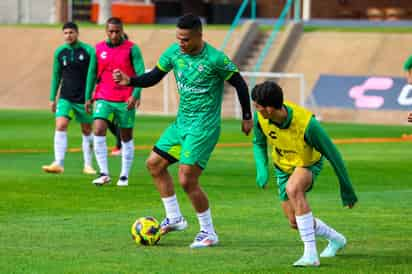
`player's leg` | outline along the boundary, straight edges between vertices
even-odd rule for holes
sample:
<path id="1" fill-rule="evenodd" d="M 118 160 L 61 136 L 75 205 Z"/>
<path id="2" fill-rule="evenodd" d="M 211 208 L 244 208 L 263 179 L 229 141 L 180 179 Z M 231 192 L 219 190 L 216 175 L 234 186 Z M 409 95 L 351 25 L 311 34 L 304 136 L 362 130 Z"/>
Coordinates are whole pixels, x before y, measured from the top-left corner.
<path id="1" fill-rule="evenodd" d="M 177 130 L 173 124 L 167 128 L 155 145 L 150 155 L 146 161 L 146 166 L 153 179 L 162 201 L 165 209 L 166 216 L 161 225 L 161 231 L 163 235 L 169 233 L 167 232 L 184 230 L 187 226 L 187 223 L 182 214 L 179 205 L 175 192 L 172 178 L 168 170 L 168 166 L 178 161 L 180 150 L 180 142 Z"/>
<path id="2" fill-rule="evenodd" d="M 312 185 L 312 172 L 306 168 L 297 167 L 289 178 L 286 187 L 286 192 L 288 196 L 290 205 L 292 206 L 295 216 L 297 227 L 304 245 L 304 254 L 299 260 L 294 263 L 294 266 L 318 266 L 319 262 L 316 244 L 314 224 L 314 220 L 308 201 L 306 200 L 305 193 Z"/>
<path id="3" fill-rule="evenodd" d="M 315 218 L 315 232 L 316 236 L 319 236 L 327 239 L 328 240 L 328 244 L 326 248 L 321 252 L 320 257 L 334 257 L 338 251 L 344 248 L 346 244 L 347 240 L 346 239 L 342 234 L 338 232 L 318 218 Z"/>
<path id="4" fill-rule="evenodd" d="M 93 143 L 92 124 L 90 123 L 81 123 L 82 137 L 82 147 L 84 163 L 83 173 L 88 174 L 96 174 L 96 170 L 94 169 L 92 164 L 93 152 Z"/>
<path id="5" fill-rule="evenodd" d="M 117 122 L 113 117 L 112 119 L 108 120 L 108 128 L 113 135 L 116 139 L 116 145 L 112 150 L 110 154 L 110 155 L 115 156 L 120 156 L 121 154 L 121 144 L 120 129 Z"/>
<path id="6" fill-rule="evenodd" d="M 200 186 L 199 182 L 199 178 L 203 170 L 206 166 L 212 152 L 218 140 L 220 132 L 220 128 L 197 134 L 193 134 L 187 135 L 182 145 L 182 149 L 180 158 L 179 177 L 180 183 L 190 199 L 197 214 L 200 227 L 200 231 L 191 245 L 191 248 L 201 248 L 216 245 L 218 242 L 218 238 L 213 225 L 212 216 L 208 198 L 206 194 Z"/>
<path id="7" fill-rule="evenodd" d="M 64 163 L 65 155 L 67 148 L 67 130 L 70 120 L 74 113 L 73 114 L 71 103 L 67 100 L 63 99 L 59 99 L 57 105 L 55 114 L 56 118 L 55 122 L 56 124 L 55 128 L 54 141 L 54 161 L 52 164 L 43 166 L 42 168 L 45 172 L 52 173 L 64 173 Z"/>
<path id="8" fill-rule="evenodd" d="M 117 183 L 118 186 L 128 186 L 128 180 L 129 172 L 133 163 L 134 155 L 133 129 L 135 121 L 135 109 L 127 110 L 127 106 L 126 103 L 116 103 L 115 118 L 119 123 L 120 132 L 122 147 L 122 151 L 121 155 L 122 159 L 121 173 L 119 179 Z"/>
<path id="9" fill-rule="evenodd" d="M 84 104 L 73 104 L 73 108 L 75 113 L 76 119 L 81 125 L 82 137 L 82 146 L 83 156 L 84 162 L 83 173 L 88 174 L 96 174 L 96 170 L 94 170 L 92 166 L 93 150 L 93 138 L 92 129 L 93 119 L 92 115 L 87 113 L 85 110 Z"/>
<path id="10" fill-rule="evenodd" d="M 103 185 L 108 183 L 111 181 L 108 168 L 107 149 L 106 137 L 107 127 L 107 120 L 113 112 L 113 109 L 109 102 L 102 100 L 97 100 L 93 115 L 94 121 L 93 125 L 94 129 L 94 134 L 93 143 L 96 160 L 98 164 L 100 172 L 100 176 L 91 182 L 96 185 Z"/>
<path id="11" fill-rule="evenodd" d="M 134 149 L 133 132 L 133 128 L 120 128 L 120 133 L 122 146 L 122 150 L 123 150 L 121 154 L 122 159 L 121 164 L 121 171 L 119 179 L 117 183 L 118 186 L 127 186 L 128 184 L 128 179 L 130 170 L 133 162 L 134 156 Z"/>

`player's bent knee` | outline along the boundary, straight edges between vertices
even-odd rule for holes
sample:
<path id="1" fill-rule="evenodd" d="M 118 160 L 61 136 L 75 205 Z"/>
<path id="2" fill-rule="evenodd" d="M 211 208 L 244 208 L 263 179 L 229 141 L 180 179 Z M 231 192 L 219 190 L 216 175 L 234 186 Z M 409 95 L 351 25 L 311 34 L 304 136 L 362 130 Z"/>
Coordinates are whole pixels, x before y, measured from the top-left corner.
<path id="1" fill-rule="evenodd" d="M 298 189 L 296 187 L 292 186 L 287 186 L 286 188 L 286 192 L 288 196 L 290 199 L 294 199 L 298 194 Z"/>

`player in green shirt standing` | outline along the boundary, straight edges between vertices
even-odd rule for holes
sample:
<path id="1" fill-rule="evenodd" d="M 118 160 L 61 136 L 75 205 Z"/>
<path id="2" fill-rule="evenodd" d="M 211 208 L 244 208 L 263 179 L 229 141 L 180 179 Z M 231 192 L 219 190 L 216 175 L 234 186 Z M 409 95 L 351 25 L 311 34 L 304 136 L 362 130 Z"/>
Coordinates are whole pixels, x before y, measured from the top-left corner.
<path id="1" fill-rule="evenodd" d="M 344 206 L 351 208 L 356 204 L 357 199 L 343 161 L 338 150 L 311 112 L 302 107 L 283 100 L 283 90 L 274 82 L 267 81 L 254 87 L 252 91 L 252 99 L 257 111 L 254 117 L 254 136 L 253 143 L 258 185 L 264 188 L 268 179 L 268 169 L 267 144 L 271 145 L 275 176 L 276 178 L 283 210 L 289 221 L 291 227 L 298 230 L 304 245 L 304 255 L 292 265 L 297 266 L 316 266 L 320 264 L 316 247 L 315 236 L 319 236 L 327 239 L 329 243 L 325 250 L 321 253 L 319 257 L 334 257 L 337 251 L 346 245 L 346 238 L 318 218 L 314 218 L 308 202 L 305 193 L 311 189 L 316 177 L 321 171 L 324 158 L 329 160 L 339 180 L 341 195 Z"/>
<path id="2" fill-rule="evenodd" d="M 412 54 L 405 62 L 403 68 L 406 73 L 406 77 L 407 83 L 409 86 L 412 86 Z M 408 115 L 408 122 L 412 122 L 412 112 L 409 112 Z"/>
<path id="3" fill-rule="evenodd" d="M 91 115 L 87 114 L 84 108 L 85 100 L 85 94 L 87 74 L 90 62 L 94 57 L 94 49 L 89 45 L 78 40 L 79 31 L 77 25 L 72 22 L 67 22 L 62 27 L 65 44 L 56 49 L 54 56 L 50 96 L 50 103 L 51 111 L 55 113 L 56 121 L 56 128 L 54 138 L 54 149 L 55 159 L 53 163 L 42 167 L 45 172 L 52 173 L 60 173 L 64 172 L 64 163 L 65 153 L 67 149 L 67 129 L 70 121 L 74 116 L 79 123 L 80 121 L 83 138 L 82 146 L 84 159 L 84 166 L 83 173 L 88 174 L 95 174 L 96 172 L 92 167 L 92 145 L 93 141 L 92 132 L 92 125 L 93 119 Z M 59 88 L 61 89 L 56 103 L 56 99 Z"/>
<path id="4" fill-rule="evenodd" d="M 169 71 L 173 70 L 179 92 L 180 100 L 176 121 L 166 129 L 154 147 L 146 163 L 148 169 L 154 180 L 163 202 L 167 216 L 160 225 L 163 234 L 173 231 L 186 229 L 187 223 L 180 210 L 171 176 L 167 170 L 169 165 L 179 161 L 179 182 L 189 197 L 196 212 L 200 226 L 200 230 L 190 247 L 197 248 L 212 246 L 218 244 L 218 237 L 214 228 L 208 199 L 206 194 L 199 185 L 199 178 L 205 168 L 220 135 L 221 109 L 224 87 L 224 81 L 228 81 L 236 89 L 243 113 L 242 130 L 245 134 L 249 134 L 253 126 L 248 89 L 235 64 L 222 52 L 216 49 L 202 39 L 202 25 L 200 19 L 196 16 L 189 14 L 178 19 L 176 35 L 178 42 L 171 45 L 161 56 L 155 68 L 151 71 L 139 77 L 129 77 L 120 70 L 114 72 L 113 77 L 116 82 L 123 85 L 146 87 L 154 85 L 160 81 Z"/>

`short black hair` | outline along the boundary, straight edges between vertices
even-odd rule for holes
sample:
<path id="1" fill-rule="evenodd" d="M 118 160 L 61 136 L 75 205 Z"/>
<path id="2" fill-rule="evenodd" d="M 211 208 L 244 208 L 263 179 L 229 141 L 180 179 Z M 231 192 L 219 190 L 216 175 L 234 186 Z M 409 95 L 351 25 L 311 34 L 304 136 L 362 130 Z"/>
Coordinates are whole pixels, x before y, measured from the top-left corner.
<path id="1" fill-rule="evenodd" d="M 117 25 L 121 27 L 122 29 L 123 27 L 123 23 L 121 19 L 117 17 L 110 17 L 106 22 L 106 26 L 108 26 L 110 24 Z"/>
<path id="2" fill-rule="evenodd" d="M 77 33 L 78 31 L 78 25 L 76 23 L 72 22 L 67 22 L 63 25 L 62 30 L 69 29 L 74 29 Z"/>
<path id="3" fill-rule="evenodd" d="M 179 18 L 177 23 L 177 27 L 181 29 L 185 29 L 196 30 L 200 32 L 202 31 L 202 25 L 201 21 L 199 17 L 189 13 L 190 14 L 186 14 Z"/>
<path id="4" fill-rule="evenodd" d="M 266 81 L 262 83 L 255 86 L 252 90 L 252 100 L 258 104 L 264 107 L 270 106 L 275 108 L 276 109 L 281 109 L 281 108 L 283 104 L 283 91 L 281 87 L 276 83 L 272 81 Z"/>

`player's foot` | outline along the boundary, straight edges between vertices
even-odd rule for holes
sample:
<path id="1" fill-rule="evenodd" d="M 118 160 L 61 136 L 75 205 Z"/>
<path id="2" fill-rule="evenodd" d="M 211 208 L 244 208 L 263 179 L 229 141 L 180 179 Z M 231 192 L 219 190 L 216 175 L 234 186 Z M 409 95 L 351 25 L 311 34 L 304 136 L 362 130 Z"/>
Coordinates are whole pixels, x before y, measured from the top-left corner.
<path id="1" fill-rule="evenodd" d="M 193 242 L 190 246 L 192 248 L 201 248 L 213 246 L 217 244 L 218 242 L 218 237 L 216 233 L 209 233 L 204 231 L 200 231 L 196 236 Z"/>
<path id="2" fill-rule="evenodd" d="M 48 173 L 53 173 L 57 174 L 62 173 L 64 172 L 64 168 L 56 163 L 55 162 L 51 163 L 53 164 L 47 165 L 42 166 L 43 171 L 47 172 Z"/>
<path id="3" fill-rule="evenodd" d="M 118 181 L 117 184 L 117 186 L 128 186 L 128 177 L 124 176 L 121 176 Z"/>
<path id="4" fill-rule="evenodd" d="M 95 169 L 94 169 L 90 166 L 85 166 L 83 170 L 83 173 L 86 174 L 93 175 L 97 173 Z"/>
<path id="5" fill-rule="evenodd" d="M 160 230 L 162 235 L 164 235 L 170 232 L 175 231 L 181 231 L 187 228 L 188 225 L 187 222 L 183 216 L 173 219 L 166 218 L 162 221 L 160 226 L 161 228 Z"/>
<path id="6" fill-rule="evenodd" d="M 114 147 L 111 151 L 110 155 L 113 156 L 120 156 L 121 154 L 121 149 L 120 149 L 116 147 Z"/>
<path id="7" fill-rule="evenodd" d="M 344 248 L 346 244 L 346 238 L 342 235 L 340 233 L 339 237 L 340 235 L 339 239 L 334 240 L 330 240 L 328 246 L 324 249 L 320 255 L 320 257 L 334 257 L 338 251 Z"/>
<path id="8" fill-rule="evenodd" d="M 295 267 L 316 267 L 320 265 L 320 262 L 316 254 L 312 256 L 303 256 L 292 265 Z"/>
<path id="9" fill-rule="evenodd" d="M 98 178 L 95 179 L 91 182 L 97 186 L 101 186 L 105 184 L 109 184 L 111 180 L 111 178 L 107 175 L 103 173 L 101 173 Z"/>

